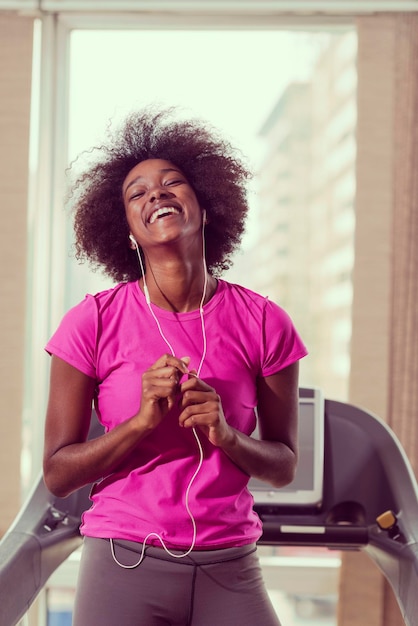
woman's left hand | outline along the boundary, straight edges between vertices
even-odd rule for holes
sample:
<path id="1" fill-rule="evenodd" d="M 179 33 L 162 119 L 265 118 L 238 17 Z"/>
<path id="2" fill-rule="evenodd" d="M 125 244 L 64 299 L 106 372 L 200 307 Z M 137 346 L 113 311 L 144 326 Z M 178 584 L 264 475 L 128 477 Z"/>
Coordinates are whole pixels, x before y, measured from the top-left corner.
<path id="1" fill-rule="evenodd" d="M 233 438 L 233 431 L 227 423 L 224 414 L 220 397 L 213 388 L 195 375 L 191 373 L 186 381 L 182 383 L 180 387 L 181 395 L 180 407 L 182 411 L 179 417 L 180 426 L 187 428 L 199 427 L 205 434 L 211 443 L 218 447 L 223 447 L 227 442 Z"/>

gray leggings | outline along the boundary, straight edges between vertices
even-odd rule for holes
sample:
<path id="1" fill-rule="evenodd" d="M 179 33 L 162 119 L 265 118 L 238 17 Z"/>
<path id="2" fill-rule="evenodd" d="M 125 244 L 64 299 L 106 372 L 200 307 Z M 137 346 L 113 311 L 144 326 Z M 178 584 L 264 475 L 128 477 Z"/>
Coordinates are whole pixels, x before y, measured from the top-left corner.
<path id="1" fill-rule="evenodd" d="M 146 547 L 144 561 L 135 569 L 123 569 L 112 558 L 109 539 L 85 538 L 79 574 L 74 612 L 73 626 L 203 626 L 281 626 L 269 599 L 263 582 L 255 545 L 211 551 L 195 551 L 185 558 L 177 559 L 169 556 L 161 547 Z M 128 565 L 137 563 L 142 546 L 134 542 L 114 540 L 115 551 L 118 562 Z"/>

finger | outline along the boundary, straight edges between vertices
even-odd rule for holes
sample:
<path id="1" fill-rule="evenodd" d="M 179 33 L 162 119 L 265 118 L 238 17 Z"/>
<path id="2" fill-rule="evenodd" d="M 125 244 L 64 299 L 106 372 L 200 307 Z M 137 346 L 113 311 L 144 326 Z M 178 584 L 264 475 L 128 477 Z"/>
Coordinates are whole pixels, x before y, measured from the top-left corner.
<path id="1" fill-rule="evenodd" d="M 201 406 L 206 403 L 208 399 L 206 392 L 199 391 L 189 390 L 183 393 L 182 390 L 182 386 L 180 386 L 180 401 L 179 403 L 181 411 L 189 407 L 197 405 Z"/>
<path id="2" fill-rule="evenodd" d="M 179 422 L 180 426 L 189 427 L 197 425 L 207 425 L 207 423 L 212 421 L 213 417 L 211 413 L 213 406 L 205 401 L 204 403 L 199 403 L 189 404 L 185 407 L 184 407 L 179 416 Z"/>
<path id="3" fill-rule="evenodd" d="M 167 380 L 174 381 L 175 385 L 179 384 L 180 380 L 184 374 L 176 367 L 171 365 L 169 366 L 160 366 L 162 367 L 147 370 L 143 375 L 143 380 L 147 380 L 156 384 L 158 384 L 158 381 Z"/>
<path id="4" fill-rule="evenodd" d="M 200 412 L 199 414 L 189 413 L 182 412 L 180 416 L 179 417 L 179 425 L 184 428 L 193 428 L 199 425 L 200 421 L 199 416 L 200 418 Z"/>
<path id="5" fill-rule="evenodd" d="M 179 392 L 179 388 L 177 376 L 174 373 L 171 377 L 165 376 L 166 377 L 144 375 L 142 381 L 142 393 L 144 398 L 149 399 L 153 399 L 166 398 L 170 396 L 175 398 Z"/>
<path id="6" fill-rule="evenodd" d="M 214 388 L 209 385 L 204 381 L 196 376 L 191 375 L 191 377 L 189 372 L 189 377 L 181 383 L 180 388 L 181 393 L 184 394 L 190 391 L 198 391 L 207 393 L 210 392 L 216 394 Z"/>
<path id="7" fill-rule="evenodd" d="M 191 358 L 188 356 L 184 356 L 183 358 L 182 356 L 180 360 L 188 367 L 190 363 Z"/>
<path id="8" fill-rule="evenodd" d="M 180 359 L 170 354 L 164 354 L 152 365 L 151 365 L 149 369 L 152 370 L 160 369 L 166 367 L 173 367 L 183 374 L 188 374 L 188 364 L 191 358 L 187 357 L 183 357 Z"/>

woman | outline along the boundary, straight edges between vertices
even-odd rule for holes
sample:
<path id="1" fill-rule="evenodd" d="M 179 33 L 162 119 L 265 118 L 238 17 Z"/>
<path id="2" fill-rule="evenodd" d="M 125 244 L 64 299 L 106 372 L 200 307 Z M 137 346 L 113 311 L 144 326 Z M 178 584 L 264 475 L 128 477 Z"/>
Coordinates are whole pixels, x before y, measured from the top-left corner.
<path id="1" fill-rule="evenodd" d="M 74 626 L 127 624 L 149 626 L 162 624 L 203 626 L 280 624 L 265 591 L 255 550 L 262 529 L 246 484 L 252 475 L 279 488 L 293 479 L 297 458 L 298 360 L 307 353 L 287 314 L 264 297 L 216 278 L 226 267 L 242 236 L 247 208 L 245 184 L 250 174 L 229 145 L 196 121 L 176 121 L 171 111 L 131 115 L 119 132 L 99 149 L 99 157 L 74 184 L 76 255 L 102 268 L 118 283 L 114 288 L 86 298 L 67 313 L 46 348 L 52 356 L 50 390 L 45 429 L 44 475 L 48 488 L 61 498 L 92 482 L 91 507 L 83 516 L 81 528 L 84 544 L 74 614 Z M 87 440 L 93 403 L 106 433 L 94 440 Z M 260 441 L 250 437 L 256 425 L 257 414 Z"/>

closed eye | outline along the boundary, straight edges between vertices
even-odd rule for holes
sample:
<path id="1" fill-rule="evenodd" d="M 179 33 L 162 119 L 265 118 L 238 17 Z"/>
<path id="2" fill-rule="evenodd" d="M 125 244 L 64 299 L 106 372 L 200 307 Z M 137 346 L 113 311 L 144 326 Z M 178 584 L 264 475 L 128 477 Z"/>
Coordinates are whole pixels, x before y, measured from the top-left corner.
<path id="1" fill-rule="evenodd" d="M 141 190 L 142 191 L 137 191 L 132 194 L 129 198 L 129 200 L 133 200 L 139 198 L 143 196 L 145 192 Z"/>
<path id="2" fill-rule="evenodd" d="M 173 179 L 175 180 L 170 180 L 165 183 L 166 186 L 174 186 L 176 185 L 185 183 L 186 182 L 182 179 Z"/>

